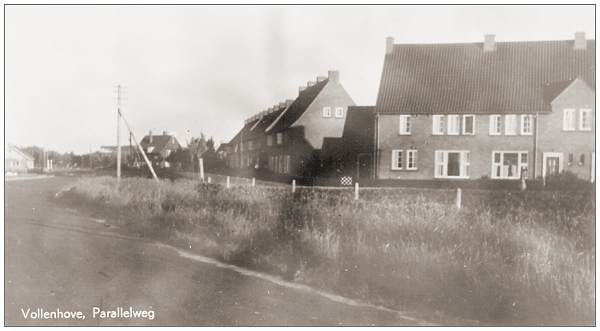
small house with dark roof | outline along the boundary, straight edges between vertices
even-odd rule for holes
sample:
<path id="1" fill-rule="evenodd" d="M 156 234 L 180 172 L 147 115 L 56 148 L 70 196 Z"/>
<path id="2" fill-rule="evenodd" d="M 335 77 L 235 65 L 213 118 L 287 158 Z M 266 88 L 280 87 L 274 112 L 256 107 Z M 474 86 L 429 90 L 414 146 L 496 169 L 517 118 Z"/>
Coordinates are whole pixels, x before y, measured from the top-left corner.
<path id="1" fill-rule="evenodd" d="M 574 40 L 507 42 L 496 42 L 494 35 L 486 35 L 483 43 L 433 44 L 394 44 L 393 38 L 387 39 L 383 71 L 375 109 L 376 114 L 375 139 L 377 146 L 375 161 L 376 177 L 382 179 L 476 179 L 481 178 L 502 179 L 539 178 L 568 171 L 588 180 L 594 180 L 595 84 L 595 40 L 585 40 L 585 34 L 576 32 Z"/>
<path id="2" fill-rule="evenodd" d="M 319 77 L 314 81 L 309 81 L 306 85 L 299 88 L 299 92 L 295 99 L 291 99 L 277 104 L 265 111 L 259 113 L 246 120 L 245 125 L 229 143 L 231 153 L 228 154 L 228 166 L 234 168 L 251 168 L 276 174 L 306 177 L 318 176 L 325 171 L 322 166 L 322 152 L 323 144 L 326 138 L 342 138 L 346 116 L 349 106 L 353 106 L 354 102 L 341 84 L 338 71 L 329 71 L 328 77 Z"/>
<path id="3" fill-rule="evenodd" d="M 166 168 L 170 167 L 170 163 L 166 160 L 171 154 L 181 148 L 181 146 L 174 134 L 163 131 L 161 135 L 153 134 L 151 130 L 148 135 L 144 136 L 140 143 L 140 145 L 151 162 L 156 166 Z"/>

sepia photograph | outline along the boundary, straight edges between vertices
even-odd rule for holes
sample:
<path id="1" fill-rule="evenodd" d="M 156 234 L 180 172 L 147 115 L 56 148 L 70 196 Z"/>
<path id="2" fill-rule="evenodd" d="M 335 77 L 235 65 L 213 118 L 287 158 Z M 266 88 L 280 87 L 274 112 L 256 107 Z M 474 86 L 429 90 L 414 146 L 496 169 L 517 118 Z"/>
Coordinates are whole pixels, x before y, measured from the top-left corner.
<path id="1" fill-rule="evenodd" d="M 381 5 L 251 4 L 4 4 L 4 326 L 64 326 L 336 327 L 353 326 L 443 327 L 596 326 L 595 129 L 596 3 L 575 5 L 391 4 Z"/>

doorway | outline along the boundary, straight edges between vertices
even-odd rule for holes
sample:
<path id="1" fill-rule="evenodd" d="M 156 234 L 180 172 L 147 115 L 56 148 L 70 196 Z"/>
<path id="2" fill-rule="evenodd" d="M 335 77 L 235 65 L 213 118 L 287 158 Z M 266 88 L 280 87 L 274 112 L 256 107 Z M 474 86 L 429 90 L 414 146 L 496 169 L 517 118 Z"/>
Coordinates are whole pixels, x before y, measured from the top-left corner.
<path id="1" fill-rule="evenodd" d="M 549 152 L 547 153 L 543 153 L 543 158 L 542 171 L 543 177 L 546 177 L 560 174 L 563 169 L 563 157 L 562 153 L 554 152 Z"/>

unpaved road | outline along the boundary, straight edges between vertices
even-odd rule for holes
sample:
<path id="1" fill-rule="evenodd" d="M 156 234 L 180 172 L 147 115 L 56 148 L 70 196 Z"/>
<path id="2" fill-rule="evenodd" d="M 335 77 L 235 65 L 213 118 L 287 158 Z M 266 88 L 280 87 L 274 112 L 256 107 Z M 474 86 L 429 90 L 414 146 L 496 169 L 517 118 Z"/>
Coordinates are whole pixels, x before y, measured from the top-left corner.
<path id="1" fill-rule="evenodd" d="M 5 182 L 5 325 L 199 325 L 203 326 L 240 325 L 418 325 L 420 320 L 404 319 L 401 314 L 365 307 L 357 307 L 333 301 L 312 292 L 279 285 L 264 279 L 181 256 L 177 251 L 151 241 L 127 237 L 116 228 L 111 227 L 76 211 L 64 208 L 52 202 L 53 195 L 75 179 L 66 177 L 56 177 L 36 180 Z M 101 319 L 92 317 L 92 306 L 111 311 L 120 306 L 128 310 L 130 306 L 136 309 L 154 310 L 155 319 Z M 24 318 L 21 310 L 40 308 L 49 311 L 82 311 L 87 317 L 83 320 L 63 319 L 37 320 Z"/>

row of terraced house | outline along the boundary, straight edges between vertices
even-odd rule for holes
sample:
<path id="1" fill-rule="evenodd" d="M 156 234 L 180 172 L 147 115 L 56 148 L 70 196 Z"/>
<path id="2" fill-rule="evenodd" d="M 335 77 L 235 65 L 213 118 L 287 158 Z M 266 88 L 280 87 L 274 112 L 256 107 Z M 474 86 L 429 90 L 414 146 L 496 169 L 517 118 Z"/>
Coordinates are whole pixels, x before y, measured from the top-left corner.
<path id="1" fill-rule="evenodd" d="M 395 44 L 393 38 L 387 38 L 383 70 L 375 106 L 357 106 L 341 84 L 339 72 L 331 70 L 327 77 L 320 77 L 301 87 L 296 98 L 279 103 L 248 119 L 242 129 L 225 147 L 227 163 L 230 168 L 244 168 L 296 177 L 330 177 L 351 176 L 356 178 L 430 180 L 473 179 L 528 179 L 544 177 L 568 171 L 586 180 L 595 181 L 595 40 L 586 40 L 584 33 L 578 32 L 572 40 L 497 42 L 494 35 L 486 35 L 483 42 L 444 44 Z"/>

